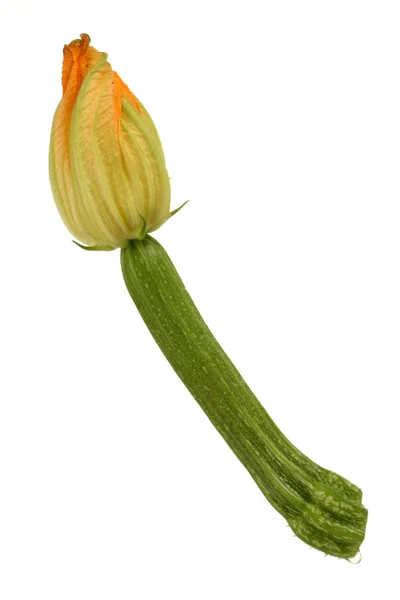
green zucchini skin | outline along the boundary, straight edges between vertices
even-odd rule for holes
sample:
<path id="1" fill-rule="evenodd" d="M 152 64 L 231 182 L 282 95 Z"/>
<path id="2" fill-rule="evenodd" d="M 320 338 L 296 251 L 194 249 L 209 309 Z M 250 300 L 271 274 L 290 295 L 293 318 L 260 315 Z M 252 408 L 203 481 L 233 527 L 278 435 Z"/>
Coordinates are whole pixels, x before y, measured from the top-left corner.
<path id="1" fill-rule="evenodd" d="M 137 308 L 158 345 L 171 365 L 213 424 L 248 471 L 266 498 L 287 521 L 295 534 L 309 545 L 327 554 L 348 559 L 356 555 L 364 538 L 368 511 L 362 506 L 362 490 L 344 478 L 317 465 L 292 445 L 275 424 L 216 340 L 198 311 L 164 248 L 153 238 L 147 235 L 143 240 L 130 241 L 121 251 L 121 266 L 127 288 Z"/>

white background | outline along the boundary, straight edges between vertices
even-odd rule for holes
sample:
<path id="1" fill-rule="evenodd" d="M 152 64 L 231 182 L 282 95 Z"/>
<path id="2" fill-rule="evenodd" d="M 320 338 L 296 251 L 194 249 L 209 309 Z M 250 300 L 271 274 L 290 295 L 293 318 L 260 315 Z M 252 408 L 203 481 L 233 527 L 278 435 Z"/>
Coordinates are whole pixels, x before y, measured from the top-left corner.
<path id="1" fill-rule="evenodd" d="M 0 596 L 2 600 L 109 599 L 167 600 L 398 598 L 399 478 L 400 239 L 399 180 L 400 152 L 400 5 L 394 1 L 155 1 L 1 1 L 0 220 L 1 279 L 0 482 Z M 290 532 L 175 375 L 153 341 L 125 289 L 119 266 L 119 253 L 87 253 L 74 246 L 54 206 L 48 181 L 47 154 L 52 115 L 60 98 L 62 46 L 87 31 L 97 49 L 108 52 L 111 64 L 148 108 L 163 140 L 173 191 L 173 209 L 189 198 L 191 202 L 155 235 L 169 253 L 210 328 L 285 434 L 315 461 L 346 476 L 363 489 L 370 520 L 359 566 L 310 550 Z"/>

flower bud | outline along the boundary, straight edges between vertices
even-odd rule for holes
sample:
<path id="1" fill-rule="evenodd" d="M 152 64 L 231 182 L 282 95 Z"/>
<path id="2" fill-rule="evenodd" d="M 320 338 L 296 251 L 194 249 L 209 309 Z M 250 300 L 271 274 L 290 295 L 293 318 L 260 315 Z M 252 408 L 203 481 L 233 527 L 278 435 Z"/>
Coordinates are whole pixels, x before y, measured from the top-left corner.
<path id="1" fill-rule="evenodd" d="M 69 230 L 80 242 L 90 247 L 114 248 L 126 246 L 128 240 L 142 238 L 144 229 L 150 232 L 161 226 L 170 215 L 170 185 L 161 143 L 156 129 L 148 113 L 107 61 L 107 54 L 99 52 L 90 45 L 90 37 L 82 33 L 81 39 L 73 41 L 64 47 L 62 74 L 63 95 L 55 113 L 51 135 L 49 159 L 50 181 L 54 198 L 62 219 Z"/>

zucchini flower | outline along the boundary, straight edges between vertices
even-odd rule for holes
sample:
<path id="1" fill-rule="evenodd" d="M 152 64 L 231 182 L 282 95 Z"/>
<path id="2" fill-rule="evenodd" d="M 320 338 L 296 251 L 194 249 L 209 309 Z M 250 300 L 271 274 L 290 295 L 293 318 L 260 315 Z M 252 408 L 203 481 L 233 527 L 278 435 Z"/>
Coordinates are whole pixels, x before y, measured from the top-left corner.
<path id="1" fill-rule="evenodd" d="M 154 231 L 168 219 L 170 207 L 170 185 L 162 147 L 157 131 L 147 111 L 107 61 L 107 54 L 98 51 L 90 45 L 90 37 L 83 33 L 80 38 L 65 46 L 62 73 L 63 95 L 55 113 L 52 127 L 49 158 L 50 181 L 54 198 L 62 219 L 73 236 L 90 248 L 109 249 L 126 246 L 128 240 L 141 239 L 146 231 Z"/>
<path id="2" fill-rule="evenodd" d="M 89 36 L 85 35 L 65 47 L 62 77 L 63 96 L 54 117 L 50 149 L 50 177 L 54 197 L 61 215 L 70 232 L 89 249 L 106 249 L 121 248 L 121 267 L 127 290 L 152 335 L 174 370 L 236 456 L 248 471 L 264 496 L 285 519 L 296 536 L 311 546 L 327 554 L 357 562 L 360 558 L 359 548 L 364 539 L 368 513 L 362 502 L 362 490 L 344 477 L 321 466 L 307 457 L 286 438 L 250 389 L 203 320 L 166 251 L 148 232 L 156 230 L 170 215 L 170 188 L 161 143 L 152 121 L 142 105 L 111 68 L 106 55 L 91 47 Z M 251 245 L 241 244 L 242 250 L 252 262 Z M 218 287 L 210 294 L 220 294 Z"/>

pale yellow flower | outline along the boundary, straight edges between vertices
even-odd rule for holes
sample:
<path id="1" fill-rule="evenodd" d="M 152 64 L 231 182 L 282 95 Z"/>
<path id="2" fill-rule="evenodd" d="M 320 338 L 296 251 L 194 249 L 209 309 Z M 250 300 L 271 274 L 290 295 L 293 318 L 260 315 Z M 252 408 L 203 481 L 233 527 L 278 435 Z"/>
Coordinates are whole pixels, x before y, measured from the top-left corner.
<path id="1" fill-rule="evenodd" d="M 50 180 L 54 198 L 62 219 L 73 236 L 87 246 L 109 248 L 124 247 L 129 239 L 138 239 L 143 235 L 144 227 L 150 232 L 160 227 L 170 215 L 170 185 L 161 143 L 156 129 L 148 113 L 107 61 L 107 54 L 99 52 L 90 45 L 90 37 L 82 33 L 81 38 L 65 46 L 62 73 L 63 95 L 54 117 L 51 136 L 49 162 Z"/>

